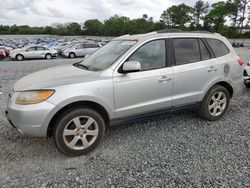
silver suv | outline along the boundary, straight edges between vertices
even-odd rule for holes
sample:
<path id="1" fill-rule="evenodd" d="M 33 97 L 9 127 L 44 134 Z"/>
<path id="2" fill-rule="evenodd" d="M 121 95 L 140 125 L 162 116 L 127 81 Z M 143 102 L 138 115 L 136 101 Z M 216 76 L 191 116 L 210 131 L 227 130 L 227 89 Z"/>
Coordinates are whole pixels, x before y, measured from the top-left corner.
<path id="1" fill-rule="evenodd" d="M 217 120 L 223 116 L 227 110 L 231 98 L 239 94 L 243 88 L 243 69 L 238 57 L 227 39 L 217 34 L 191 33 L 150 33 L 150 34 L 126 36 L 120 37 L 113 40 L 82 61 L 71 65 L 66 65 L 52 68 L 35 73 L 21 79 L 15 84 L 13 93 L 11 93 L 6 111 L 6 115 L 10 123 L 20 131 L 28 135 L 39 137 L 53 136 L 57 146 L 63 153 L 74 156 L 85 154 L 97 146 L 100 142 L 106 129 L 111 125 L 138 118 L 149 116 L 161 112 L 183 108 L 197 107 L 199 115 L 205 119 L 212 121 Z"/>
<path id="2" fill-rule="evenodd" d="M 72 58 L 79 57 L 83 57 L 87 55 L 89 55 L 93 53 L 99 48 L 102 46 L 98 43 L 78 43 L 74 45 L 69 47 L 70 48 L 66 48 L 62 51 L 62 55 L 66 57 Z"/>

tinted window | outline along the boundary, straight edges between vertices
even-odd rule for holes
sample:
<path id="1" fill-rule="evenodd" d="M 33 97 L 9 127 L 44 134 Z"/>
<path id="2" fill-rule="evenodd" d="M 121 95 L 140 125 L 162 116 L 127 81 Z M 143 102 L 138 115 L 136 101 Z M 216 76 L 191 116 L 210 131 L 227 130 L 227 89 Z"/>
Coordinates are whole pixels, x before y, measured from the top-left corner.
<path id="1" fill-rule="evenodd" d="M 213 51 L 216 57 L 220 57 L 225 55 L 229 53 L 230 52 L 226 45 L 221 41 L 216 39 L 206 39 L 209 45 Z"/>
<path id="2" fill-rule="evenodd" d="M 99 48 L 100 47 L 99 44 L 92 44 L 92 47 L 95 48 Z"/>
<path id="3" fill-rule="evenodd" d="M 181 65 L 189 63 L 196 62 L 201 60 L 199 46 L 198 40 L 196 39 L 187 38 L 183 38 L 181 39 L 173 39 L 173 43 L 175 55 L 176 65 Z"/>
<path id="4" fill-rule="evenodd" d="M 203 42 L 203 41 L 199 39 L 200 48 L 201 54 L 201 56 L 202 60 L 206 60 L 211 59 L 211 55 L 207 48 Z"/>
<path id="5" fill-rule="evenodd" d="M 37 47 L 37 49 L 36 47 L 37 51 L 44 51 L 46 49 L 43 47 Z"/>
<path id="6" fill-rule="evenodd" d="M 37 49 L 35 47 L 31 47 L 26 50 L 27 51 L 35 51 Z"/>
<path id="7" fill-rule="evenodd" d="M 142 70 L 149 70 L 161 68 L 165 67 L 166 56 L 165 41 L 166 40 L 156 40 L 158 41 L 153 41 L 146 44 L 141 47 L 131 56 L 130 55 L 129 61 L 137 61 L 141 63 L 141 66 Z"/>
<path id="8" fill-rule="evenodd" d="M 82 44 L 78 44 L 78 46 L 77 44 L 75 48 L 78 49 L 83 49 L 84 47 L 84 45 Z"/>
<path id="9" fill-rule="evenodd" d="M 92 48 L 92 45 L 90 44 L 84 44 L 84 48 Z"/>

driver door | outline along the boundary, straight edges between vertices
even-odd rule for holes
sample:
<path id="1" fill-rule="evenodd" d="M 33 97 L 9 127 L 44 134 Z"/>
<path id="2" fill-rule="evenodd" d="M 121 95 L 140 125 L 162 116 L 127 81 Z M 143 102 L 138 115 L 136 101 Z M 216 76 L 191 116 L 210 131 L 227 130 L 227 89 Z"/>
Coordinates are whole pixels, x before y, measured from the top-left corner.
<path id="1" fill-rule="evenodd" d="M 163 38 L 159 40 L 151 41 L 143 45 L 132 54 L 126 61 L 138 61 L 141 65 L 142 70 L 138 72 L 128 73 L 124 74 L 120 73 L 114 74 L 113 80 L 114 84 L 115 108 L 116 113 L 116 117 L 119 118 L 147 113 L 172 107 L 172 91 L 173 75 L 171 67 L 166 67 L 166 42 Z"/>

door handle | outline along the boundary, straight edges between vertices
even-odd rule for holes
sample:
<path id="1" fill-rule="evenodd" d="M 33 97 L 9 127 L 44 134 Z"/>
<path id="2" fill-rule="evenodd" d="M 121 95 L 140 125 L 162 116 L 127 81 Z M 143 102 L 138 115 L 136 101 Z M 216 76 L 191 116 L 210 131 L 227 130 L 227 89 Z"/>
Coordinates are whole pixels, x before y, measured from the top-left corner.
<path id="1" fill-rule="evenodd" d="M 208 72 L 213 72 L 217 71 L 217 68 L 213 66 L 211 66 L 208 68 Z"/>
<path id="2" fill-rule="evenodd" d="M 159 80 L 160 83 L 168 81 L 169 81 L 173 78 L 166 76 L 162 76 Z"/>

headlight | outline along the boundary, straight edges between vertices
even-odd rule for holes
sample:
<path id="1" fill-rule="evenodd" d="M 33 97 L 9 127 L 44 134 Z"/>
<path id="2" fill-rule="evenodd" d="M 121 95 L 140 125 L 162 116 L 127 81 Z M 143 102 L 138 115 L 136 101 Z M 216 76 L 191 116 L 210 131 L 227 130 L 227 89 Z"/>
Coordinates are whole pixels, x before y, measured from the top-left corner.
<path id="1" fill-rule="evenodd" d="M 17 98 L 16 103 L 17 104 L 23 105 L 34 104 L 40 103 L 46 100 L 51 96 L 53 95 L 55 91 L 53 90 L 39 90 L 37 91 L 28 91 L 20 92 L 20 93 Z"/>

